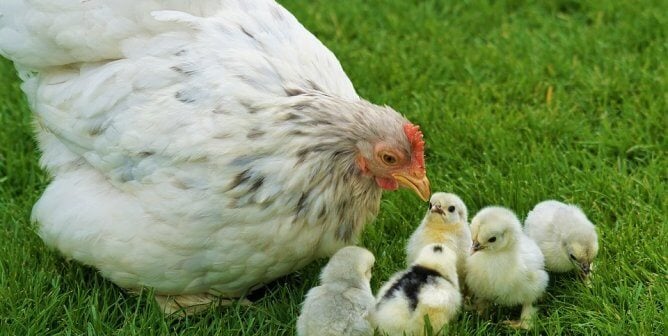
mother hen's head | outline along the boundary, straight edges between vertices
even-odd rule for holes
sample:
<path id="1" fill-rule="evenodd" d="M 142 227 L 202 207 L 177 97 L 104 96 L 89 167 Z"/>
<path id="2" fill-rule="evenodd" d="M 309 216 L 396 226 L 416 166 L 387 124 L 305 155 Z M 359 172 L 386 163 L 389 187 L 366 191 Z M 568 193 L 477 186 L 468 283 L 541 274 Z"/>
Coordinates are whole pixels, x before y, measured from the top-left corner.
<path id="1" fill-rule="evenodd" d="M 372 142 L 360 145 L 360 150 L 356 162 L 363 174 L 373 176 L 378 186 L 385 190 L 397 190 L 400 186 L 411 189 L 417 193 L 422 200 L 427 201 L 430 195 L 430 185 L 426 173 L 424 161 L 424 146 L 423 135 L 418 126 L 405 121 L 400 132 L 394 132 L 393 136 L 379 137 Z"/>
<path id="2" fill-rule="evenodd" d="M 390 107 L 376 105 L 363 100 L 346 100 L 317 91 L 302 92 L 289 98 L 286 110 L 281 118 L 287 122 L 286 135 L 300 134 L 306 142 L 298 145 L 296 150 L 297 154 L 330 150 L 331 156 L 321 155 L 322 158 L 333 158 L 340 166 L 353 169 L 363 177 L 369 178 L 382 190 L 395 190 L 401 187 L 409 188 L 416 192 L 422 200 L 428 200 L 430 193 L 430 186 L 425 167 L 423 135 L 419 128 Z"/>

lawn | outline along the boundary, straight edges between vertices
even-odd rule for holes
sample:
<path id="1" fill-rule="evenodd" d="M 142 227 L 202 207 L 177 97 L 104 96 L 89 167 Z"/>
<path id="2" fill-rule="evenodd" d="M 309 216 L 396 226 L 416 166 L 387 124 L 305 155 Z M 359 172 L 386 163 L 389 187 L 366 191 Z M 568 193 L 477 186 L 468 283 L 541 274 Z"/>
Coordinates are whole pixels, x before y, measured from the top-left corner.
<path id="1" fill-rule="evenodd" d="M 667 192 L 668 64 L 668 2 L 664 1 L 483 1 L 287 1 L 281 2 L 337 55 L 361 95 L 373 102 L 392 106 L 423 127 L 427 144 L 427 166 L 434 191 L 454 191 L 465 200 L 471 216 L 485 205 L 499 204 L 513 209 L 522 219 L 539 200 L 556 199 L 580 205 L 598 228 L 601 248 L 590 288 L 570 276 L 551 276 L 547 294 L 539 304 L 539 321 L 532 335 L 661 335 L 668 324 Z M 67 260 L 45 247 L 30 225 L 30 209 L 50 179 L 38 166 L 38 153 L 31 129 L 31 115 L 10 61 L 2 59 L 0 68 L 0 335 L 92 334 L 291 335 L 306 290 L 315 285 L 323 260 L 274 283 L 254 305 L 212 309 L 203 315 L 181 319 L 161 316 L 149 290 L 138 296 L 127 294 L 89 268 Z M 372 282 L 374 290 L 403 265 L 405 242 L 427 208 L 408 190 L 385 194 L 378 219 L 367 227 L 360 244 L 375 253 L 377 261 Z M 507 329 L 498 322 L 519 313 L 518 309 L 494 308 L 487 317 L 464 311 L 450 327 L 447 335 L 525 334 Z"/>

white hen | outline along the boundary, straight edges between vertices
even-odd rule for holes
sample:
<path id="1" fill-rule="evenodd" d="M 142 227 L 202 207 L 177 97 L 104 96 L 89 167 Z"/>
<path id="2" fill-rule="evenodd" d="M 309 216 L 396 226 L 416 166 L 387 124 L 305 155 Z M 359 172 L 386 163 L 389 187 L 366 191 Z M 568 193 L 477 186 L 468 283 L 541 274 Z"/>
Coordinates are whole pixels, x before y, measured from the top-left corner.
<path id="1" fill-rule="evenodd" d="M 548 283 L 548 275 L 545 271 L 543 256 L 537 245 L 523 233 L 519 220 L 513 212 L 505 208 L 491 206 L 480 210 L 471 221 L 471 233 L 473 240 L 473 254 L 468 257 L 466 264 L 467 273 L 466 282 L 468 288 L 473 294 L 479 306 L 479 310 L 491 301 L 506 306 L 522 305 L 521 320 L 509 322 L 511 326 L 527 329 L 531 328 L 535 311 L 533 305 L 544 293 Z"/>
<path id="2" fill-rule="evenodd" d="M 590 274 L 594 259 L 598 252 L 598 240 L 596 231 L 594 226 L 585 215 L 582 210 L 575 206 L 552 200 L 548 200 L 537 204 L 527 216 L 524 229 L 525 233 L 536 242 L 544 254 L 547 271 L 559 272 L 578 271 L 586 277 Z"/>
<path id="3" fill-rule="evenodd" d="M 426 200 L 430 194 L 423 161 L 423 143 L 419 129 L 390 108 L 373 105 L 359 98 L 336 58 L 285 9 L 271 0 L 130 1 L 26 0 L 4 0 L 0 2 L 0 53 L 14 61 L 24 82 L 23 88 L 35 113 L 42 165 L 55 177 L 33 209 L 33 219 L 39 223 L 39 236 L 67 256 L 99 269 L 103 275 L 124 288 L 153 287 L 165 312 L 213 300 L 215 296 L 235 297 L 355 242 L 365 224 L 377 215 L 382 190 L 393 190 L 402 185 L 412 189 Z"/>

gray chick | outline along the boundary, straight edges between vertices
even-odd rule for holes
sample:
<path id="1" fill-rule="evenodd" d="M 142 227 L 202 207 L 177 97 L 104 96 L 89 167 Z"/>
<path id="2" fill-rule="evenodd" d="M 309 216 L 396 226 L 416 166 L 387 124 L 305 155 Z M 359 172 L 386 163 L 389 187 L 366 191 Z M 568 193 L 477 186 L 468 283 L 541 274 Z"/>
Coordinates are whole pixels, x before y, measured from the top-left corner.
<path id="1" fill-rule="evenodd" d="M 364 248 L 353 246 L 349 246 L 341 249 L 331 257 L 328 263 L 323 269 L 320 276 L 321 285 L 313 288 L 308 292 L 302 307 L 302 311 L 297 321 L 297 335 L 302 336 L 327 335 L 336 336 L 342 335 L 361 336 L 373 335 L 374 330 L 370 321 L 375 300 L 370 287 L 371 271 L 375 261 L 373 254 Z"/>

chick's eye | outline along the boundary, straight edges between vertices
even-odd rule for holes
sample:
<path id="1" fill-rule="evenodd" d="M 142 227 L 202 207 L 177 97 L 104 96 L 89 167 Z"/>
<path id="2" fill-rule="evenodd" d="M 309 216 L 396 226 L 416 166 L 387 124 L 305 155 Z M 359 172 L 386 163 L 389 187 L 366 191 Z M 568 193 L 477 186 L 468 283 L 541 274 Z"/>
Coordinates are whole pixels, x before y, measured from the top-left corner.
<path id="1" fill-rule="evenodd" d="M 382 159 L 384 163 L 389 165 L 393 165 L 397 163 L 397 157 L 391 154 L 387 154 L 387 153 L 382 155 Z"/>
<path id="2" fill-rule="evenodd" d="M 570 258 L 575 261 L 576 259 L 576 258 L 573 254 L 569 254 Z"/>
<path id="3" fill-rule="evenodd" d="M 497 238 L 496 237 L 492 237 L 488 239 L 488 242 L 492 243 L 496 241 Z"/>
<path id="4" fill-rule="evenodd" d="M 452 205 L 448 207 L 448 211 L 451 213 L 455 211 L 455 206 L 452 206 Z"/>
<path id="5" fill-rule="evenodd" d="M 428 204 L 428 208 L 430 209 L 434 206 L 433 205 L 430 201 Z"/>

